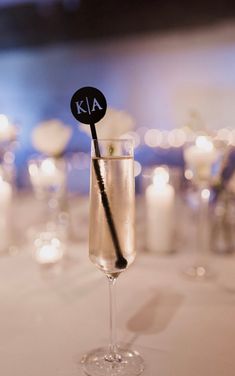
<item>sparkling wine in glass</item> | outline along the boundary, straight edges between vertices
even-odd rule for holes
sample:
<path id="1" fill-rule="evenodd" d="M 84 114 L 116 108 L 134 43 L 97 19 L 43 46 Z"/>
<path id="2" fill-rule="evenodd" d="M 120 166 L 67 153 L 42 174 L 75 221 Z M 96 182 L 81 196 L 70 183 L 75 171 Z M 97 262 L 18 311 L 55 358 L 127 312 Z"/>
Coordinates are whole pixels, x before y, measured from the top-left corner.
<path id="1" fill-rule="evenodd" d="M 104 272 L 107 277 L 109 285 L 110 315 L 109 319 L 110 327 L 110 339 L 109 346 L 96 349 L 85 355 L 82 360 L 82 365 L 86 374 L 93 376 L 120 376 L 139 375 L 143 370 L 143 360 L 137 352 L 129 349 L 119 347 L 116 342 L 115 335 L 115 284 L 118 276 L 132 264 L 136 256 L 134 238 L 135 190 L 134 184 L 133 161 L 133 145 L 131 140 L 94 140 L 92 144 L 91 176 L 90 199 L 90 220 L 89 253 L 90 260 L 95 264 L 97 268 Z"/>

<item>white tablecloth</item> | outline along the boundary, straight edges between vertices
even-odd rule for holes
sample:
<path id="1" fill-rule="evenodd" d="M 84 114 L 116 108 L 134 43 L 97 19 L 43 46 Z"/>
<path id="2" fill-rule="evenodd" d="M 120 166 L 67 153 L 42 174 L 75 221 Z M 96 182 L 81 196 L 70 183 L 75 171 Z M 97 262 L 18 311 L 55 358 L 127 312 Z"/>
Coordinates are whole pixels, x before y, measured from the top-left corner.
<path id="1" fill-rule="evenodd" d="M 212 257 L 212 266 L 217 273 L 217 278 L 204 282 L 194 282 L 185 278 L 181 272 L 190 262 L 190 252 L 183 251 L 166 257 L 161 257 L 140 252 L 134 265 L 119 277 L 117 286 L 118 335 L 119 341 L 130 344 L 142 353 L 146 363 L 145 376 L 173 376 L 234 376 L 235 372 L 235 257 Z M 85 230 L 79 220 L 77 231 L 83 231 L 83 235 L 68 245 L 68 254 L 61 268 L 50 270 L 41 270 L 31 256 L 30 249 L 21 236 L 21 246 L 18 253 L 11 256 L 1 256 L 0 264 L 0 368 L 2 376 L 73 376 L 83 375 L 79 362 L 81 355 L 90 349 L 106 344 L 108 336 L 108 291 L 106 278 L 89 261 Z M 20 212 L 25 207 L 21 200 Z M 78 201 L 77 214 L 79 214 L 80 206 Z"/>

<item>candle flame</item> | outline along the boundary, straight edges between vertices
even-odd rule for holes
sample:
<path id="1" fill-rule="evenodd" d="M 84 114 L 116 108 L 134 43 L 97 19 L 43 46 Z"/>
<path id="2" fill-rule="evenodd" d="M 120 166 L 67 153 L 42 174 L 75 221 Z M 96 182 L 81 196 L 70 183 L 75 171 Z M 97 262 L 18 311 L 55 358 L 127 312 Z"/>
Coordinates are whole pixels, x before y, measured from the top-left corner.
<path id="1" fill-rule="evenodd" d="M 47 175 L 52 175 L 56 170 L 56 169 L 53 159 L 48 159 L 50 158 L 46 159 L 42 162 L 41 167 L 42 172 L 46 174 Z"/>
<path id="2" fill-rule="evenodd" d="M 34 162 L 30 163 L 29 168 L 29 172 L 30 176 L 36 176 L 38 173 L 38 168 L 36 164 L 37 163 L 32 163 Z"/>
<path id="3" fill-rule="evenodd" d="M 186 169 L 184 175 L 187 180 L 192 180 L 193 178 L 193 174 L 192 170 L 188 169 Z"/>
<path id="4" fill-rule="evenodd" d="M 164 188 L 169 181 L 169 173 L 166 168 L 162 167 L 157 167 L 154 171 L 153 179 L 153 183 L 156 188 Z"/>
<path id="5" fill-rule="evenodd" d="M 210 190 L 208 189 L 203 189 L 201 192 L 201 196 L 203 200 L 208 200 L 210 196 Z"/>

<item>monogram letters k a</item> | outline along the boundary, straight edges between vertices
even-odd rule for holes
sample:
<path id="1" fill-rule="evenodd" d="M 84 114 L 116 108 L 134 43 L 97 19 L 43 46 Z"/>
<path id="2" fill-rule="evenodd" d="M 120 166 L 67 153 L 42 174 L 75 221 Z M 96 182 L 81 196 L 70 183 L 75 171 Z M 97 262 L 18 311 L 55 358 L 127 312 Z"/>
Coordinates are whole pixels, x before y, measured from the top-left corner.
<path id="1" fill-rule="evenodd" d="M 89 103 L 88 97 L 86 97 L 85 100 L 78 101 L 74 102 L 76 103 L 77 111 L 78 114 L 85 113 L 89 113 L 93 112 L 97 110 L 102 110 L 103 108 L 100 104 L 96 98 L 93 98 L 93 103 Z"/>

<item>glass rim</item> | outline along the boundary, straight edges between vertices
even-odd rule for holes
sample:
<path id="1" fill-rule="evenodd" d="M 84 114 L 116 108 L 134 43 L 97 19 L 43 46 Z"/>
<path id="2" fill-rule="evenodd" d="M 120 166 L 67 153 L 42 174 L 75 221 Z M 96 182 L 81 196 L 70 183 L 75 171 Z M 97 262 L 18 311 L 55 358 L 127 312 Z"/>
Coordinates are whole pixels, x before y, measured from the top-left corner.
<path id="1" fill-rule="evenodd" d="M 95 149 L 99 148 L 100 150 L 100 157 L 112 157 L 108 155 L 107 156 L 106 148 L 107 150 L 111 147 L 114 147 L 115 151 L 115 155 L 112 155 L 113 158 L 118 156 L 122 156 L 127 155 L 131 157 L 135 156 L 134 155 L 134 140 L 130 139 L 119 139 L 109 138 L 111 139 L 105 138 L 107 139 L 92 139 L 91 144 L 91 154 L 93 155 L 95 154 L 97 158 L 97 150 Z"/>

